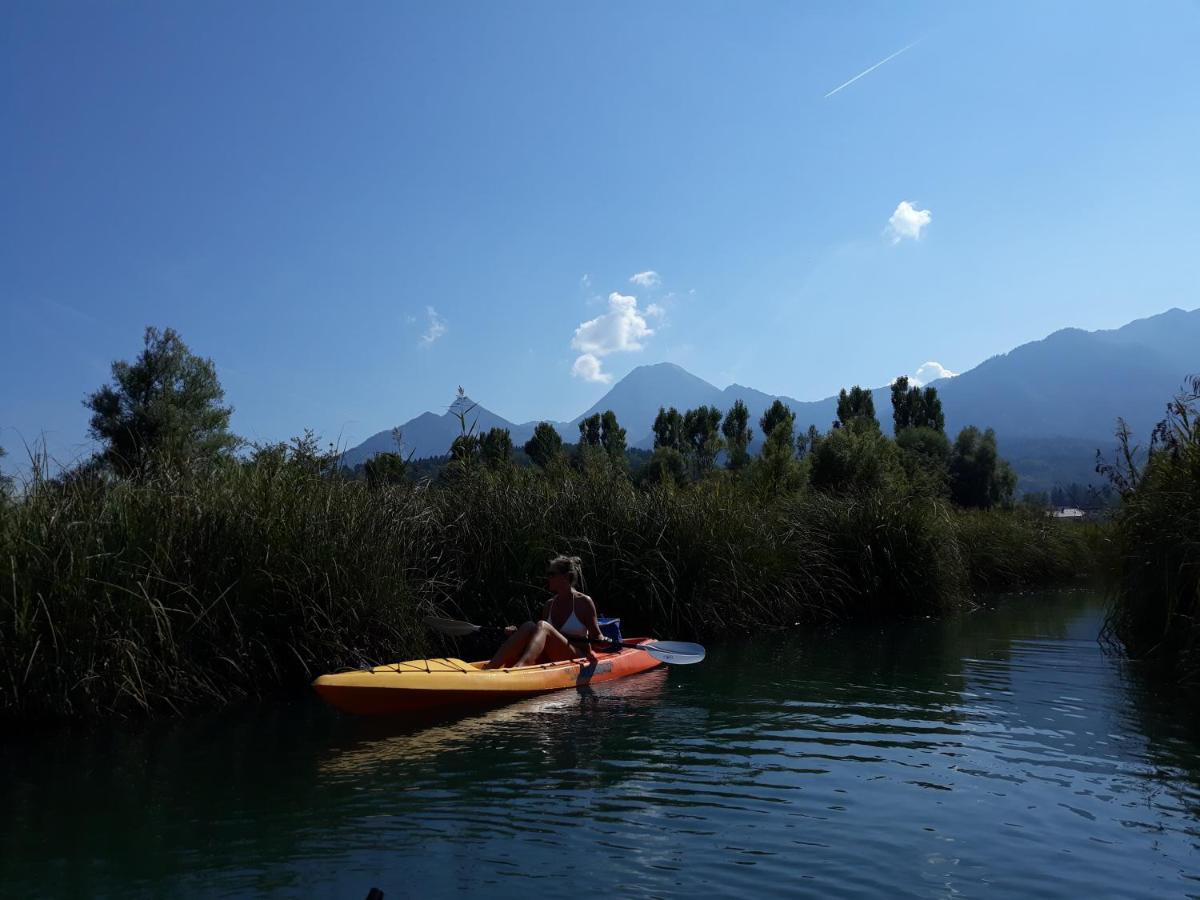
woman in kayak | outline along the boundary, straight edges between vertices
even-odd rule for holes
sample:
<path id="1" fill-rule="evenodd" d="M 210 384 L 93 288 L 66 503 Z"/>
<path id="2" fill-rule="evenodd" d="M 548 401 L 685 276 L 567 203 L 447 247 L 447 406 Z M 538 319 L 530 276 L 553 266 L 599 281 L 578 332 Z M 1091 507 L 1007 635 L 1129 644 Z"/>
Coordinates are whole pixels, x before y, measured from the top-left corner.
<path id="1" fill-rule="evenodd" d="M 583 583 L 580 557 L 559 556 L 549 562 L 546 575 L 549 588 L 554 594 L 545 604 L 539 622 L 528 621 L 516 628 L 484 668 L 488 669 L 530 665 L 540 662 L 556 662 L 585 656 L 591 665 L 597 659 L 587 639 L 602 639 L 595 606 L 591 598 L 577 589 Z"/>

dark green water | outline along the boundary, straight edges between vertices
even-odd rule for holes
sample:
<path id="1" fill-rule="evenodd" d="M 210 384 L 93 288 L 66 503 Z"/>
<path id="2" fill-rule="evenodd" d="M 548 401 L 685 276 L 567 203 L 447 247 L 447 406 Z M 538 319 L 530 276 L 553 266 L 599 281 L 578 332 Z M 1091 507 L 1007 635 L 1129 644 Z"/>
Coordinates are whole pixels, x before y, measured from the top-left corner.
<path id="1" fill-rule="evenodd" d="M 731 644 L 713 649 L 704 665 L 655 672 L 584 693 L 562 693 L 462 719 L 414 728 L 340 718 L 312 699 L 70 739 L 5 737 L 0 754 L 0 894 L 7 896 L 273 896 L 362 898 L 375 885 L 390 899 L 422 895 L 563 896 L 600 890 L 619 896 L 833 896 L 1164 897 L 1200 895 L 1200 737 L 1179 703 L 1156 697 L 1095 643 L 1103 608 L 1093 594 L 1074 592 L 1005 598 L 997 609 L 954 619 Z"/>

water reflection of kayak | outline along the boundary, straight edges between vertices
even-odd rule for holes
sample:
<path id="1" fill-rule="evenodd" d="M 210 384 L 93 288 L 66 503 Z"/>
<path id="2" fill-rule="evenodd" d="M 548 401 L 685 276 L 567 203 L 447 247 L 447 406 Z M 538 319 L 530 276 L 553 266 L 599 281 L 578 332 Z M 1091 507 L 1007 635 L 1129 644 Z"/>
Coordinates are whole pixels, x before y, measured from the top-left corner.
<path id="1" fill-rule="evenodd" d="M 393 715 L 477 705 L 491 705 L 558 690 L 602 683 L 635 674 L 662 665 L 651 653 L 627 645 L 650 643 L 649 637 L 625 640 L 626 646 L 615 652 L 597 650 L 597 662 L 589 664 L 586 659 L 502 669 L 483 669 L 483 662 L 467 662 L 453 658 L 439 658 L 401 662 L 358 671 L 319 676 L 312 685 L 325 701 L 341 711 L 359 715 Z"/>
<path id="2" fill-rule="evenodd" d="M 562 717 L 594 714 L 607 717 L 655 705 L 660 702 L 668 673 L 662 668 L 594 690 L 587 686 L 580 687 L 577 692 L 562 691 L 512 702 L 501 707 L 453 716 L 450 712 L 432 719 L 430 714 L 394 719 L 362 719 L 355 724 L 353 743 L 336 749 L 333 756 L 321 762 L 321 772 L 332 775 L 361 775 L 377 767 L 400 762 L 408 763 L 457 749 L 481 738 L 500 739 L 508 729 L 518 728 L 523 735 L 533 729 L 555 730 L 552 723 Z"/>

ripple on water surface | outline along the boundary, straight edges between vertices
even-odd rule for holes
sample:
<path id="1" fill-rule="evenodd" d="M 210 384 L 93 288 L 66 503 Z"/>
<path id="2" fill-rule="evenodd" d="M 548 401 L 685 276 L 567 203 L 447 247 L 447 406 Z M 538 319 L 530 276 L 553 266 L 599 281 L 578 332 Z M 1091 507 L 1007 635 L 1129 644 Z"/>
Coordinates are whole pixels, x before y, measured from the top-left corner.
<path id="1" fill-rule="evenodd" d="M 376 883 L 392 898 L 416 893 L 509 896 L 607 886 L 620 895 L 886 896 L 1186 896 L 1200 891 L 1200 760 L 1194 731 L 1096 644 L 1102 610 L 1087 594 L 1060 593 L 1012 599 L 972 616 L 810 636 L 778 636 L 714 648 L 703 666 L 657 671 L 589 691 L 562 693 L 419 728 L 341 719 L 312 704 L 156 727 L 120 738 L 93 737 L 72 750 L 30 741 L 5 749 L 10 815 L 0 843 L 2 884 L 32 887 L 50 882 L 83 895 L 169 892 L 192 895 L 357 896 Z"/>

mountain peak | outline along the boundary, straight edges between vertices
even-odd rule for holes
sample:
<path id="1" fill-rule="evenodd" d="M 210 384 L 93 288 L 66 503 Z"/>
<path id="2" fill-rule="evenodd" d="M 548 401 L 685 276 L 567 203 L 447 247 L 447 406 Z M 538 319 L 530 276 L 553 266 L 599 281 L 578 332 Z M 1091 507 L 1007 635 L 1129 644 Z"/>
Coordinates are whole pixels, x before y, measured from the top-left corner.
<path id="1" fill-rule="evenodd" d="M 459 394 L 452 402 L 449 406 L 447 414 L 452 415 L 464 414 L 480 406 L 465 394 Z"/>
<path id="2" fill-rule="evenodd" d="M 623 381 L 635 376 L 642 377 L 650 375 L 658 375 L 670 373 L 686 375 L 690 377 L 696 377 L 685 369 L 675 363 L 667 362 L 660 362 L 640 365 L 634 368 L 621 380 Z"/>

